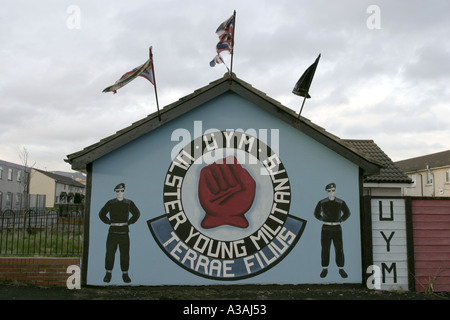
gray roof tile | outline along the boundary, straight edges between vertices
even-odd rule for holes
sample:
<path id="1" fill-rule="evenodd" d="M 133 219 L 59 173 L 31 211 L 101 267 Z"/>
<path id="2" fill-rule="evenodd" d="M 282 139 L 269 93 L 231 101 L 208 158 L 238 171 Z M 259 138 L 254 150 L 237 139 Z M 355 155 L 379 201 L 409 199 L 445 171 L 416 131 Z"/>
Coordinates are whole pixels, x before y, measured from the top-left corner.
<path id="1" fill-rule="evenodd" d="M 403 172 L 383 151 L 373 140 L 357 140 L 345 139 L 344 141 L 373 159 L 377 160 L 383 164 L 379 174 L 364 177 L 364 182 L 389 183 L 409 183 L 411 182 L 410 178 L 406 176 Z"/>
<path id="2" fill-rule="evenodd" d="M 427 169 L 427 165 L 430 168 L 435 168 L 447 166 L 450 166 L 450 150 L 440 152 L 426 155 L 408 159 L 395 162 L 395 164 L 399 167 L 405 172 L 410 172 L 419 170 L 423 170 Z"/>

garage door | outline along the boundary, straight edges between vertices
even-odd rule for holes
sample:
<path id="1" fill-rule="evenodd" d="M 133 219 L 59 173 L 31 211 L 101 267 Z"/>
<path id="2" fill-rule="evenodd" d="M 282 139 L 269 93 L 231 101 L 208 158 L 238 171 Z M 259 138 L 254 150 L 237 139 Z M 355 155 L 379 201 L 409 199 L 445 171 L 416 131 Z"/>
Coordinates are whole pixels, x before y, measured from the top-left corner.
<path id="1" fill-rule="evenodd" d="M 411 204 L 412 208 L 413 228 L 414 256 L 416 287 L 416 291 L 424 291 L 427 286 L 433 286 L 433 291 L 450 291 L 450 200 L 446 199 L 413 199 Z"/>

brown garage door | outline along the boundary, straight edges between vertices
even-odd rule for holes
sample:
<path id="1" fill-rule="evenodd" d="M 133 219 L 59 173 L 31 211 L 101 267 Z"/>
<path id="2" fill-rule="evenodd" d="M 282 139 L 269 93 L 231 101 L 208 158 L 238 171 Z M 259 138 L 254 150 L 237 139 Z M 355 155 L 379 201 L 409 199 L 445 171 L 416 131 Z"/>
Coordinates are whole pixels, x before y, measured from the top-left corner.
<path id="1" fill-rule="evenodd" d="M 434 291 L 450 291 L 450 200 L 446 199 L 412 199 L 413 240 L 414 242 L 414 256 L 416 287 L 416 291 L 424 291 L 426 287 L 432 285 Z"/>

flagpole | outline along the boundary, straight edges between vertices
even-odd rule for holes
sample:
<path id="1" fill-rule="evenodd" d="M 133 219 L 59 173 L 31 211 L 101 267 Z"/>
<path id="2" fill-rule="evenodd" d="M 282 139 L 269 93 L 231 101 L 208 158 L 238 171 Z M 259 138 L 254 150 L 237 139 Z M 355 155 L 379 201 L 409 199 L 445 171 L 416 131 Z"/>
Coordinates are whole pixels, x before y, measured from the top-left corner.
<path id="1" fill-rule="evenodd" d="M 232 75 L 233 67 L 234 48 L 234 39 L 236 24 L 236 10 L 234 10 L 233 17 L 233 24 L 232 41 L 232 50 L 231 59 L 230 72 L 229 70 L 230 76 Z"/>
<path id="2" fill-rule="evenodd" d="M 306 100 L 306 94 L 303 100 L 302 105 L 297 118 L 297 123 L 300 117 L 300 115 L 301 113 Z"/>
<path id="3" fill-rule="evenodd" d="M 231 74 L 231 72 L 229 68 L 227 66 L 225 62 L 221 56 L 219 56 L 220 61 L 222 62 L 227 69 L 230 74 Z"/>
<path id="4" fill-rule="evenodd" d="M 149 57 L 151 61 L 152 67 L 152 72 L 154 83 L 155 96 L 156 100 L 158 116 L 159 121 L 161 121 L 161 119 L 159 107 L 158 96 L 157 92 L 156 81 L 154 69 L 153 59 L 152 50 L 152 46 L 150 46 L 149 51 Z"/>

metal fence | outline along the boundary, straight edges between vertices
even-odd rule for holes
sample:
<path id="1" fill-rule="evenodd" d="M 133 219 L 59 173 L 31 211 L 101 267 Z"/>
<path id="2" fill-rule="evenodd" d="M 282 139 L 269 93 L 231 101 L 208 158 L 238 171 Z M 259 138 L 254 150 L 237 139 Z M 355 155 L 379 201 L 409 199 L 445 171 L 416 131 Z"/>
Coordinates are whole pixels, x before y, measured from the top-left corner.
<path id="1" fill-rule="evenodd" d="M 82 252 L 83 234 L 84 208 L 82 205 L 66 205 L 52 210 L 5 210 L 0 213 L 0 256 L 80 256 Z"/>

